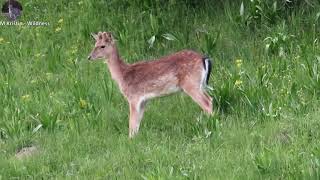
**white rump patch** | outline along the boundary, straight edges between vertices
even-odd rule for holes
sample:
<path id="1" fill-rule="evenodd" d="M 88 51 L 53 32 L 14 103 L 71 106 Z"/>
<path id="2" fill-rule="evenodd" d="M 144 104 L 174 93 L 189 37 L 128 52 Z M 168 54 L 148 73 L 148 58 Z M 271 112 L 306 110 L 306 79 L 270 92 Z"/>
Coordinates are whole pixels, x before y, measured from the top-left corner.
<path id="1" fill-rule="evenodd" d="M 202 72 L 200 87 L 200 89 L 209 88 L 207 89 L 213 90 L 213 88 L 207 85 L 206 82 L 209 70 L 209 61 L 210 61 L 207 57 L 204 61 L 205 66 Z"/>

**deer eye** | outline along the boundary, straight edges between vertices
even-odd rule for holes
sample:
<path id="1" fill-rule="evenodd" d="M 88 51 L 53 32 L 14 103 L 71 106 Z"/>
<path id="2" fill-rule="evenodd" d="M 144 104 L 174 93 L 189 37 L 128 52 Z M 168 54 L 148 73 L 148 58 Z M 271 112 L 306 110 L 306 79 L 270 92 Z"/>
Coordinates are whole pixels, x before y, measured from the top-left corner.
<path id="1" fill-rule="evenodd" d="M 105 48 L 105 46 L 101 46 L 101 48 Z"/>

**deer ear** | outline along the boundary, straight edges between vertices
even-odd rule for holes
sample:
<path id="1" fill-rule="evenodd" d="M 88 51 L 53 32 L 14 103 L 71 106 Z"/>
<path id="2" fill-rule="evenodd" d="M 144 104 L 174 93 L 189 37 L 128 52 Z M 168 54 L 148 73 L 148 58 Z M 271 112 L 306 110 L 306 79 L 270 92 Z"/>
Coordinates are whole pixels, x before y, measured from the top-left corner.
<path id="1" fill-rule="evenodd" d="M 109 43 L 113 43 L 114 41 L 113 36 L 111 32 L 103 32 L 103 35 L 105 39 L 105 41 Z"/>
<path id="2" fill-rule="evenodd" d="M 107 32 L 106 34 L 108 38 L 113 39 L 112 33 L 111 32 Z"/>
<path id="3" fill-rule="evenodd" d="M 91 33 L 92 38 L 96 40 L 98 39 L 98 35 L 93 33 Z"/>

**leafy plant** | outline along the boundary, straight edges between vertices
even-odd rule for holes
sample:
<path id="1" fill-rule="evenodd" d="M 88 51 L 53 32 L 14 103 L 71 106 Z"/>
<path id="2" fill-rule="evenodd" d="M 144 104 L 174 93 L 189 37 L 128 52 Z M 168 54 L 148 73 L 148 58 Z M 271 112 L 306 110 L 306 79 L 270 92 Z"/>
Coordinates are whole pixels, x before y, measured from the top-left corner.
<path id="1" fill-rule="evenodd" d="M 156 39 L 161 39 L 159 38 L 169 41 L 177 41 L 178 39 L 173 35 L 169 33 L 165 33 L 161 35 L 153 35 L 150 39 L 149 38 L 147 42 L 149 46 L 149 48 L 152 48 L 154 45 L 156 41 Z"/>
<path id="2" fill-rule="evenodd" d="M 270 36 L 264 39 L 266 52 L 271 53 L 269 54 L 277 55 L 281 57 L 285 56 L 288 52 L 290 52 L 292 41 L 294 36 L 283 33 L 278 33 L 274 36 Z"/>
<path id="3" fill-rule="evenodd" d="M 239 16 L 236 18 L 239 24 L 252 28 L 251 29 L 261 28 L 263 24 L 264 25 L 272 25 L 276 24 L 280 20 L 286 20 L 290 16 L 292 11 L 297 10 L 300 8 L 310 7 L 314 7 L 315 3 L 307 0 L 303 1 L 295 0 L 274 0 L 270 1 L 260 0 L 250 0 L 249 2 L 247 1 L 240 3 L 240 11 Z"/>

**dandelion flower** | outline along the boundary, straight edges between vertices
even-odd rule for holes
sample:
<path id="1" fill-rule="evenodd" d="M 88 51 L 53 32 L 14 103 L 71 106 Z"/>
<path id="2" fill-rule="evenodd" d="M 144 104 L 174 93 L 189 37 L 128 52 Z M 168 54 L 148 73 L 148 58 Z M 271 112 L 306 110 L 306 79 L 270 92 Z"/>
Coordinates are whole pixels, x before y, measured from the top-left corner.
<path id="1" fill-rule="evenodd" d="M 57 32 L 61 31 L 61 27 L 57 27 L 55 30 L 55 32 Z"/>
<path id="2" fill-rule="evenodd" d="M 64 20 L 62 19 L 63 18 L 59 19 L 58 23 L 60 24 L 63 23 Z"/>
<path id="3" fill-rule="evenodd" d="M 240 80 L 236 80 L 235 82 L 235 86 L 240 86 L 242 83 L 242 81 Z"/>

